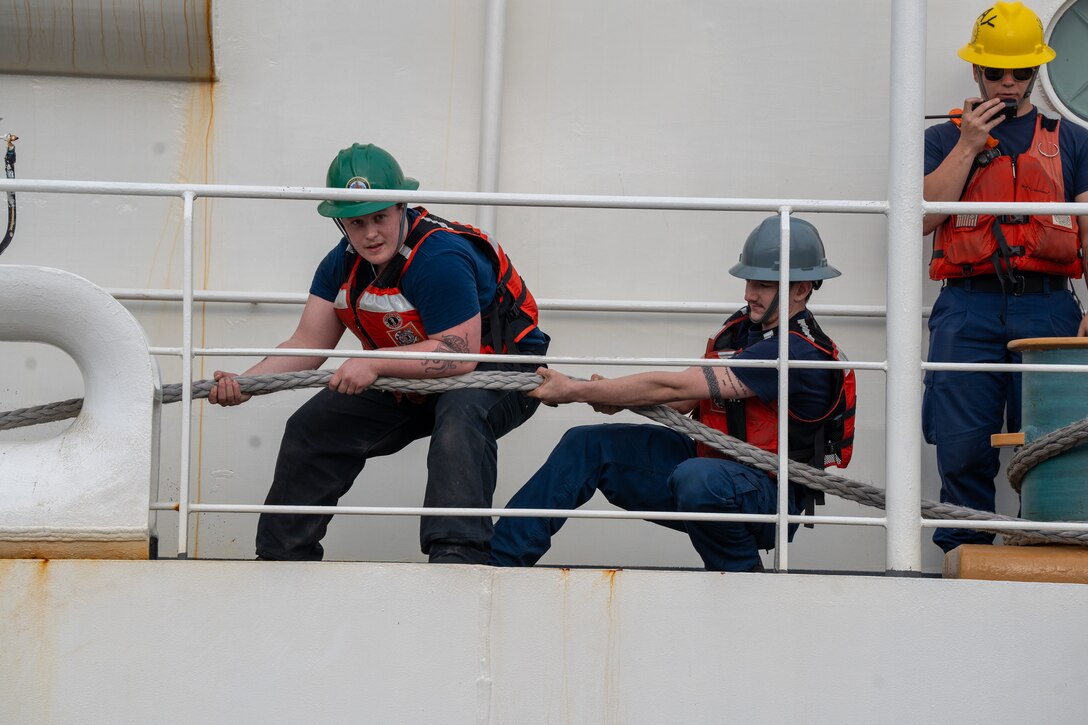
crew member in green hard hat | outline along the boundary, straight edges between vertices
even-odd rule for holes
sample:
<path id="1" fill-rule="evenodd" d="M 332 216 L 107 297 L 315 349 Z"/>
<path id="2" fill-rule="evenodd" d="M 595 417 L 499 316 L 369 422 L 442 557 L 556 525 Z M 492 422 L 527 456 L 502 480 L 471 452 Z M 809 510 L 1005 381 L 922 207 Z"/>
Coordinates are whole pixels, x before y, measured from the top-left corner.
<path id="1" fill-rule="evenodd" d="M 969 63 L 980 95 L 965 99 L 962 118 L 928 128 L 925 133 L 924 196 L 929 201 L 1088 202 L 1088 131 L 1074 123 L 1043 116 L 1029 100 L 1041 68 L 1057 56 L 1045 42 L 1041 20 L 1024 4 L 999 2 L 983 11 L 973 23 L 970 41 L 958 50 L 959 57 Z M 929 361 L 960 363 L 1020 363 L 1021 355 L 1006 348 L 1011 339 L 1085 335 L 1088 321 L 1071 289 L 1071 280 L 1080 277 L 1088 260 L 1088 216 L 966 214 L 925 216 L 923 234 L 934 232 L 930 277 L 943 283 L 929 321 Z M 927 371 L 922 415 L 925 440 L 935 446 L 942 501 L 985 511 L 995 511 L 995 478 L 999 469 L 999 452 L 991 446 L 991 434 L 1021 429 L 1021 382 L 1019 373 Z M 932 540 L 946 553 L 962 544 L 991 544 L 995 533 L 983 530 L 936 528 Z"/>
<path id="2" fill-rule="evenodd" d="M 566 434 L 540 470 L 514 495 L 507 508 L 576 509 L 600 490 L 611 503 L 628 510 L 774 514 L 777 510 L 777 484 L 765 473 L 732 460 L 676 431 L 657 425 L 604 424 L 574 428 Z M 546 380 L 529 395 L 548 404 L 584 402 L 609 415 L 625 407 L 668 404 L 682 413 L 692 413 L 707 425 L 773 453 L 778 451 L 778 373 L 776 368 L 701 366 L 678 372 L 648 372 L 608 380 L 595 375 L 591 381 L 575 381 L 553 370 L 537 370 Z M 768 360 L 778 359 L 780 222 L 777 216 L 766 219 L 749 235 L 731 275 L 746 280 L 744 306 L 707 343 L 707 359 Z M 790 368 L 789 373 L 789 458 L 818 467 L 846 467 L 852 452 L 855 400 L 854 373 L 843 369 Z M 820 235 L 810 222 L 791 217 L 788 298 L 789 359 L 822 361 L 844 359 L 805 306 L 812 291 L 840 272 L 827 263 Z M 763 523 L 655 521 L 660 524 L 686 533 L 709 571 L 750 571 L 763 569 L 759 551 L 775 545 L 775 525 Z M 565 519 L 505 517 L 498 522 L 492 542 L 491 563 L 506 566 L 532 566 L 544 555 Z M 791 483 L 789 509 L 795 515 L 815 501 L 807 489 Z"/>
<path id="3" fill-rule="evenodd" d="M 332 349 L 348 329 L 368 349 L 397 347 L 412 352 L 546 354 L 549 339 L 539 328 L 536 302 L 504 251 L 477 228 L 437 218 L 421 207 L 409 208 L 403 203 L 337 200 L 321 202 L 318 213 L 333 219 L 343 236 L 318 266 L 297 330 L 280 348 Z M 490 508 L 496 483 L 497 439 L 527 421 L 540 403 L 520 392 L 462 389 L 426 396 L 396 394 L 369 389 L 377 377 L 439 378 L 499 367 L 495 364 L 442 360 L 351 358 L 342 363 L 327 385 L 288 419 L 266 505 L 333 505 L 349 490 L 368 458 L 393 454 L 417 439 L 430 436 L 425 507 Z M 486 563 L 492 531 L 491 517 L 422 517 L 420 546 L 431 562 Z M 330 515 L 261 514 L 255 547 L 259 558 L 275 560 L 319 560 Z M 420 183 L 404 175 L 398 162 L 386 151 L 372 144 L 356 144 L 339 152 L 327 172 L 328 188 L 414 190 Z M 268 357 L 245 372 L 245 376 L 319 368 L 325 357 Z M 246 400 L 232 374 L 216 370 L 217 386 L 209 392 L 210 402 L 233 406 Z M 503 369 L 535 369 L 507 365 Z"/>

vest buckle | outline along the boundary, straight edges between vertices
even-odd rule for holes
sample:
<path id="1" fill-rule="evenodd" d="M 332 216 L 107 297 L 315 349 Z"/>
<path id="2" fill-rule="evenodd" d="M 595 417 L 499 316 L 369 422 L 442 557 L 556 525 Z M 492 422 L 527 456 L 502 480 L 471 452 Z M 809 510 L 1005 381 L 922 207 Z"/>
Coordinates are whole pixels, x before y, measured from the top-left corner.
<path id="1" fill-rule="evenodd" d="M 1014 296 L 1018 297 L 1024 295 L 1026 281 L 1025 277 L 1021 275 L 1011 275 L 1011 289 L 1010 293 Z"/>

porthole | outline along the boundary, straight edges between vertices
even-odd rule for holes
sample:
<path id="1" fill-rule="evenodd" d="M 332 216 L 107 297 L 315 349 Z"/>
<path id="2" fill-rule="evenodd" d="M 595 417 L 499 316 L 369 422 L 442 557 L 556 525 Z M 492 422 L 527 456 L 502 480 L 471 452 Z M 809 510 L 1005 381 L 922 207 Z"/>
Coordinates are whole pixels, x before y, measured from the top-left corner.
<path id="1" fill-rule="evenodd" d="M 1047 43 L 1057 52 L 1057 57 L 1045 66 L 1043 82 L 1048 98 L 1063 116 L 1076 120 L 1082 125 L 1088 126 L 1088 0 L 1075 0 L 1060 7 L 1055 13 L 1050 23 L 1050 35 Z"/>

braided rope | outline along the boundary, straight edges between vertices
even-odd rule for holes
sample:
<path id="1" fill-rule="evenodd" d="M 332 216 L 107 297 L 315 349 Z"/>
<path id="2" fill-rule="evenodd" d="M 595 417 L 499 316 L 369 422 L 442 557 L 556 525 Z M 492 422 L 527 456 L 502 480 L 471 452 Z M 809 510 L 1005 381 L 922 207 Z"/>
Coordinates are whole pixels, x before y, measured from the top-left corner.
<path id="1" fill-rule="evenodd" d="M 774 475 L 778 470 L 778 456 L 732 437 L 681 414 L 667 405 L 630 408 L 636 413 L 683 433 L 720 451 L 742 464 Z M 436 393 L 463 388 L 526 391 L 534 389 L 542 382 L 539 375 L 523 372 L 481 371 L 464 375 L 430 379 L 407 379 L 380 377 L 370 387 L 389 392 Z M 886 490 L 790 460 L 788 464 L 789 481 L 874 508 L 885 509 Z M 1018 485 L 1024 470 L 1088 439 L 1088 424 L 1086 420 L 1050 434 L 1023 448 L 1014 459 Z M 297 388 L 326 386 L 334 371 L 311 370 L 260 376 L 235 378 L 244 394 L 261 395 Z M 0 413 L 0 431 L 70 418 L 78 415 L 83 399 L 70 400 Z M 921 507 L 922 518 L 947 520 L 1028 522 L 1023 519 L 922 499 Z M 1001 534 L 1007 543 L 1022 544 L 1054 543 L 1088 545 L 1088 532 L 1025 530 Z M 163 403 L 179 402 L 183 396 L 181 383 L 163 386 Z M 203 380 L 192 383 L 192 399 L 205 399 L 216 381 Z"/>
<path id="2" fill-rule="evenodd" d="M 727 454 L 733 459 L 745 465 L 773 474 L 778 472 L 778 456 L 736 439 L 685 416 L 666 406 L 655 406 L 647 408 L 631 408 L 635 412 L 663 423 Z M 790 460 L 788 464 L 789 481 L 871 507 L 885 509 L 886 490 Z M 924 499 L 920 502 L 923 519 L 945 520 L 1029 522 L 1027 520 Z M 1052 543 L 1088 545 L 1088 532 L 1025 529 L 1001 534 L 1008 543 Z"/>
<path id="3" fill-rule="evenodd" d="M 1008 465 L 1008 481 L 1019 494 L 1023 478 L 1030 468 L 1088 441 L 1088 418 L 1048 433 L 1019 448 Z"/>
<path id="4" fill-rule="evenodd" d="M 407 379 L 379 377 L 370 387 L 389 392 L 399 391 L 429 394 L 467 387 L 513 391 L 532 390 L 540 384 L 541 378 L 534 373 L 516 373 L 496 371 L 482 371 L 464 375 L 431 379 Z M 242 393 L 252 395 L 263 395 L 298 388 L 324 387 L 335 372 L 330 370 L 309 370 L 257 376 L 236 378 Z M 0 431 L 63 420 L 79 415 L 83 402 L 82 397 L 53 403 L 0 412 Z M 182 383 L 163 385 L 162 400 L 163 404 L 178 402 L 182 399 Z M 205 399 L 216 384 L 214 380 L 193 381 L 191 397 L 195 399 Z"/>

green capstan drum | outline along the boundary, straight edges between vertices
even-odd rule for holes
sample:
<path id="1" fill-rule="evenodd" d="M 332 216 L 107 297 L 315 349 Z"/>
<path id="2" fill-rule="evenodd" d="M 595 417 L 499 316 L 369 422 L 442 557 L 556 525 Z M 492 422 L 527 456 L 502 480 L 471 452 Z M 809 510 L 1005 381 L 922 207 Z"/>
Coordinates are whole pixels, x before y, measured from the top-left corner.
<path id="1" fill-rule="evenodd" d="M 1041 521 L 1088 521 L 1088 444 L 1066 450 L 1054 457 L 1039 463 L 1025 472 L 1021 484 L 1021 517 Z M 1022 427 L 1025 445 L 1066 425 L 1088 418 L 1088 373 L 1064 372 L 1026 372 L 1022 374 Z M 1016 339 L 1008 345 L 1010 350 L 1021 352 L 1024 364 L 1077 365 L 1088 364 L 1088 338 L 1078 337 Z"/>

